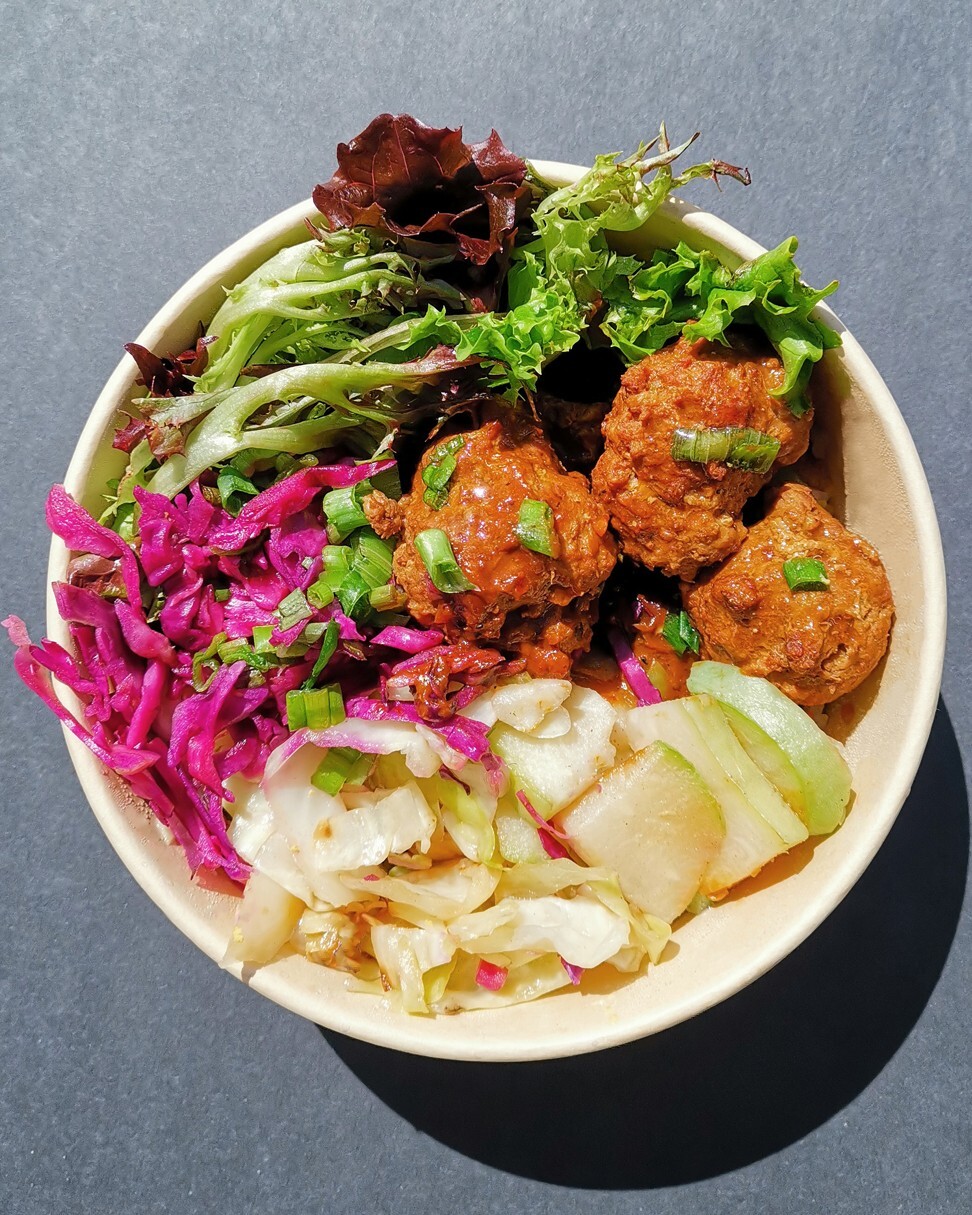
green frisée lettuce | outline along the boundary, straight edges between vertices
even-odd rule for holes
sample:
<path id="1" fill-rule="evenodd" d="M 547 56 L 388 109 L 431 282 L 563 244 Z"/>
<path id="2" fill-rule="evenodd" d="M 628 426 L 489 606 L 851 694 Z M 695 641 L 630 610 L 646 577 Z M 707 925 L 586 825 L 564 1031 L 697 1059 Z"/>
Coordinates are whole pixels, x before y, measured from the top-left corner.
<path id="1" fill-rule="evenodd" d="M 457 365 L 450 351 L 414 362 L 398 364 L 375 363 L 357 364 L 319 363 L 286 367 L 246 384 L 180 398 L 160 404 L 149 398 L 141 403 L 157 423 L 181 424 L 194 419 L 197 423 L 185 440 L 184 451 L 172 454 L 147 482 L 149 490 L 172 497 L 213 466 L 231 459 L 246 449 L 297 455 L 325 448 L 340 435 L 347 441 L 362 442 L 372 450 L 408 411 L 401 399 Z"/>
<path id="2" fill-rule="evenodd" d="M 735 323 L 759 327 L 776 350 L 783 364 L 784 380 L 775 393 L 786 398 L 792 412 L 798 415 L 807 409 L 806 387 L 814 364 L 822 358 L 824 350 L 841 345 L 838 333 L 809 315 L 818 303 L 838 289 L 836 281 L 817 291 L 803 284 L 794 257 L 799 242 L 793 236 L 732 272 L 710 250 L 695 251 L 682 241 L 672 250 L 656 250 L 649 263 L 626 275 L 616 276 L 605 291 L 606 310 L 600 328 L 629 361 L 641 360 L 681 334 L 726 343 L 726 330 Z"/>
<path id="3" fill-rule="evenodd" d="M 197 382 L 197 392 L 208 393 L 233 386 L 248 366 L 319 362 L 350 352 L 368 353 L 367 341 L 403 314 L 432 301 L 462 313 L 468 307 L 464 294 L 440 278 L 428 277 L 449 261 L 449 257 L 416 257 L 399 251 L 385 237 L 367 229 L 321 232 L 318 238 L 281 250 L 226 294 L 227 298 L 208 327 L 206 335 L 214 339 L 209 347 L 207 365 Z"/>
<path id="4" fill-rule="evenodd" d="M 494 387 L 512 394 L 534 387 L 540 371 L 553 357 L 570 349 L 587 329 L 594 324 L 628 361 L 638 361 L 684 333 L 723 343 L 730 324 L 754 325 L 762 329 L 784 363 L 784 381 L 778 390 L 796 414 L 807 409 L 805 391 L 811 370 L 826 349 L 841 344 L 838 334 L 810 316 L 814 306 L 837 289 L 836 281 L 817 291 L 804 285 L 794 259 L 798 241 L 792 237 L 732 272 L 710 251 L 695 251 L 683 242 L 673 250 L 658 250 L 648 262 L 618 253 L 609 246 L 608 235 L 640 228 L 668 195 L 697 177 L 727 175 L 748 184 L 748 172 L 717 161 L 695 165 L 676 176 L 669 166 L 692 142 L 670 149 L 663 128 L 658 156 L 646 158 L 642 149 L 632 157 L 598 156 L 592 169 L 577 182 L 550 193 L 537 205 L 533 216 L 536 238 L 517 249 L 508 279 L 509 309 L 505 314 L 490 313 L 457 337 L 459 357 L 477 356 L 485 360 Z"/>
<path id="5" fill-rule="evenodd" d="M 748 183 L 748 172 L 718 161 L 696 165 L 675 176 L 670 166 L 691 144 L 695 137 L 672 149 L 663 125 L 658 139 L 626 158 L 603 154 L 577 182 L 552 191 L 537 204 L 532 216 L 536 237 L 516 250 L 508 278 L 509 311 L 486 314 L 479 323 L 459 336 L 458 357 L 478 356 L 486 362 L 492 387 L 514 396 L 522 389 L 532 389 L 542 368 L 558 354 L 569 350 L 592 321 L 602 299 L 617 280 L 635 272 L 642 265 L 637 259 L 618 255 L 609 246 L 606 234 L 630 231 L 644 224 L 668 194 L 697 177 L 727 175 Z M 657 145 L 657 155 L 646 156 Z"/>
<path id="6" fill-rule="evenodd" d="M 283 249 L 232 289 L 207 330 L 200 374 L 166 373 L 174 395 L 150 395 L 138 402 L 158 469 L 131 466 L 121 484 L 140 474 L 140 483 L 170 496 L 245 452 L 298 457 L 338 443 L 370 457 L 399 425 L 437 407 L 436 393 L 429 391 L 443 373 L 462 367 L 470 393 L 487 389 L 512 399 L 533 389 L 544 366 L 582 339 L 610 342 L 626 360 L 637 361 L 684 333 L 724 343 L 730 325 L 760 327 L 781 357 L 785 379 L 779 390 L 796 414 L 809 407 L 805 389 L 813 366 L 840 337 L 810 313 L 837 285 L 813 291 L 800 280 L 794 238 L 732 271 L 715 254 L 680 243 L 674 250 L 657 250 L 648 261 L 615 251 L 609 240 L 643 225 L 668 195 L 700 177 L 728 176 L 748 185 L 749 172 L 715 159 L 675 172 L 672 166 L 696 138 L 672 148 L 663 125 L 658 138 L 629 157 L 604 155 L 576 182 L 554 190 L 533 175 L 533 211 L 511 231 L 508 255 L 489 265 L 497 280 L 485 293 L 471 280 L 457 287 L 452 244 L 396 238 L 394 225 L 317 230 L 317 238 Z M 350 209 L 357 186 L 347 181 L 339 189 Z M 119 492 L 122 527 L 132 512 Z M 439 486 L 428 491 L 440 505 L 447 491 Z"/>

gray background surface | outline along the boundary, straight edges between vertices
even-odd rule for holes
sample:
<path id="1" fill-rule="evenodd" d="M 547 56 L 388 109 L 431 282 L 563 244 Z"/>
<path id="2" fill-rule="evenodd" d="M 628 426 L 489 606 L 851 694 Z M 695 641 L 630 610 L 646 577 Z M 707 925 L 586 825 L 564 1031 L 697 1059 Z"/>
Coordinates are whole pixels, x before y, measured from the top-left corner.
<path id="1" fill-rule="evenodd" d="M 835 306 L 883 372 L 914 432 L 940 512 L 951 579 L 951 629 L 943 698 L 926 761 L 893 836 L 845 904 L 794 957 L 730 1003 L 660 1038 L 593 1058 L 522 1068 L 478 1068 L 406 1059 L 317 1031 L 229 979 L 168 925 L 117 861 L 82 799 L 55 722 L 0 663 L 3 809 L 0 821 L 0 1210 L 6 1213 L 417 1212 L 968 1212 L 972 926 L 963 899 L 968 851 L 970 598 L 968 390 L 969 8 L 961 3 L 756 2 L 349 4 L 280 2 L 105 4 L 15 1 L 1 4 L 3 442 L 0 447 L 2 609 L 19 612 L 41 632 L 47 543 L 41 509 L 50 484 L 61 477 L 88 409 L 128 341 L 196 267 L 252 225 L 303 196 L 332 170 L 334 146 L 382 110 L 406 110 L 481 138 L 493 124 L 518 152 L 584 162 L 598 151 L 633 147 L 664 115 L 674 136 L 703 128 L 702 150 L 752 167 L 752 189 L 696 187 L 692 195 L 768 245 L 796 231 L 808 281 L 843 280 Z"/>

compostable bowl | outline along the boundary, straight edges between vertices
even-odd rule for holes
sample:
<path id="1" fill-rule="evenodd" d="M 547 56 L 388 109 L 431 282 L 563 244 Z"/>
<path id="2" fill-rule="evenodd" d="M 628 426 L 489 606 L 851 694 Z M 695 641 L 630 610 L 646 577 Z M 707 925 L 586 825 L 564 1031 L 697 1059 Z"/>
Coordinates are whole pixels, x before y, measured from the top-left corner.
<path id="1" fill-rule="evenodd" d="M 347 991 L 344 976 L 293 954 L 238 976 L 263 995 L 321 1025 L 375 1044 L 423 1055 L 481 1061 L 531 1060 L 593 1051 L 662 1031 L 725 999 L 756 979 L 797 947 L 839 903 L 865 869 L 887 834 L 911 787 L 929 733 L 939 691 L 945 636 L 945 570 L 934 508 L 913 441 L 885 384 L 865 353 L 832 313 L 822 305 L 818 313 L 842 333 L 843 346 L 827 353 L 817 372 L 820 439 L 836 482 L 835 511 L 876 546 L 887 568 L 898 610 L 887 660 L 856 695 L 859 713 L 845 740 L 857 794 L 846 822 L 836 833 L 802 852 L 798 862 L 764 872 L 744 895 L 735 895 L 679 927 L 663 961 L 639 976 L 589 990 L 564 990 L 523 1006 L 442 1017 L 411 1017 L 385 1007 L 381 999 Z M 237 900 L 229 893 L 193 882 L 181 851 L 165 841 L 147 809 L 70 734 L 66 735 L 71 757 L 91 807 L 118 854 L 143 889 L 180 930 L 215 961 L 223 957 Z M 306 238 L 305 218 L 314 212 L 308 201 L 271 218 L 217 256 L 176 293 L 139 335 L 138 342 L 160 353 L 174 353 L 193 343 L 200 323 L 209 321 L 230 287 L 282 247 Z M 96 513 L 105 481 L 120 472 L 122 458 L 110 444 L 119 413 L 137 393 L 135 365 L 126 355 L 94 405 L 66 475 L 67 491 Z M 732 266 L 763 251 L 758 244 L 712 215 L 678 201 L 666 203 L 642 231 L 626 236 L 627 247 L 647 249 L 679 240 L 713 249 Z M 559 184 L 581 175 L 577 166 L 536 162 L 542 176 Z M 69 552 L 55 538 L 50 557 L 50 580 L 64 579 Z M 67 633 L 49 596 L 48 635 L 66 645 Z"/>

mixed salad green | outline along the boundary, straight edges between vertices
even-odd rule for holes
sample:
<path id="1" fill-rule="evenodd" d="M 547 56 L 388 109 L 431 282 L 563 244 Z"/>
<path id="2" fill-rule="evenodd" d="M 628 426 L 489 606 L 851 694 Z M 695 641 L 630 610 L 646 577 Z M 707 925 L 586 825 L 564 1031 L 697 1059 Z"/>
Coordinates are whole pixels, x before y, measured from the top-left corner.
<path id="1" fill-rule="evenodd" d="M 697 177 L 749 179 L 747 172 L 717 160 L 674 170 L 693 140 L 672 148 L 665 133 L 629 157 L 601 156 L 577 182 L 555 189 L 492 135 L 478 146 L 404 116 L 382 115 L 338 153 L 338 171 L 313 194 L 318 214 L 307 235 L 233 286 L 193 350 L 161 355 L 130 344 L 145 389 L 114 437 L 127 462 L 96 521 L 57 486 L 48 498 L 48 523 L 73 553 L 68 579 L 53 590 L 74 647 L 31 642 L 17 617 L 6 620 L 21 676 L 106 766 L 121 775 L 185 852 L 191 870 L 221 870 L 244 890 L 228 959 L 263 964 L 290 946 L 419 1012 L 467 1009 L 534 999 L 607 962 L 624 973 L 659 960 L 675 921 L 808 836 L 839 825 L 850 793 L 847 765 L 811 720 L 770 685 L 711 662 L 694 666 L 688 698 L 663 703 L 619 627 L 612 636 L 630 696 L 620 703 L 566 680 L 530 678 L 501 651 L 450 641 L 410 619 L 392 571 L 392 544 L 373 529 L 363 503 L 377 489 L 393 501 L 402 494 L 397 457 L 417 429 L 434 427 L 476 396 L 531 397 L 544 367 L 579 343 L 610 348 L 632 363 L 687 332 L 719 342 L 733 324 L 759 327 L 777 352 L 786 374 L 780 391 L 795 416 L 804 411 L 810 370 L 839 338 L 810 314 L 836 284 L 815 292 L 800 280 L 794 239 L 734 270 L 684 242 L 644 258 L 615 251 L 611 236 L 640 228 L 671 193 Z M 443 594 L 462 590 L 440 538 L 424 532 L 427 570 Z M 548 553 L 551 533 L 540 502 L 523 503 L 521 543 Z M 425 475 L 426 502 L 442 494 L 456 463 L 446 443 Z M 686 613 L 672 616 L 670 645 L 682 654 L 699 646 Z M 768 455 L 734 434 L 722 454 L 756 466 Z M 430 662 L 446 675 L 434 705 L 423 697 Z M 74 716 L 55 695 L 52 678 L 71 690 L 81 711 Z"/>

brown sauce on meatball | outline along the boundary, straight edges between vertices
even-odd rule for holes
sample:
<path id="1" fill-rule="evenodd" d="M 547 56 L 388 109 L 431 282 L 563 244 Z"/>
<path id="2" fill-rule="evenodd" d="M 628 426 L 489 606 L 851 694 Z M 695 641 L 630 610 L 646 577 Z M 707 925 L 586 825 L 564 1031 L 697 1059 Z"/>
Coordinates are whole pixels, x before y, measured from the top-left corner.
<path id="1" fill-rule="evenodd" d="M 772 395 L 783 383 L 783 369 L 777 357 L 738 337 L 732 347 L 683 338 L 629 368 L 604 426 L 605 449 L 592 474 L 593 491 L 611 512 L 611 523 L 624 553 L 644 565 L 691 581 L 702 568 L 730 556 L 747 533 L 740 517 L 744 505 L 773 475 L 743 471 L 715 463 L 703 465 L 671 457 L 674 430 L 681 428 L 749 427 L 780 441 L 776 466 L 791 464 L 807 450 L 813 410 L 796 418 L 782 398 Z"/>
<path id="2" fill-rule="evenodd" d="M 593 498 L 582 474 L 566 472 L 537 424 L 523 412 L 499 402 L 488 409 L 481 426 L 462 432 L 463 444 L 455 451 L 456 467 L 447 487 L 447 498 L 437 509 L 426 501 L 422 471 L 436 459 L 447 432 L 423 455 L 410 492 L 398 503 L 403 535 L 394 555 L 394 576 L 406 593 L 410 613 L 422 624 L 441 629 L 449 640 L 465 639 L 494 644 L 523 656 L 532 675 L 568 675 L 572 656 L 589 648 L 600 589 L 616 563 L 616 544 L 608 528 L 608 512 Z M 475 589 L 455 594 L 442 593 L 433 584 L 414 544 L 417 533 L 438 528 L 447 534 L 457 563 Z M 517 533 L 520 510 L 525 498 L 547 503 L 553 515 L 552 556 L 526 548 Z"/>

